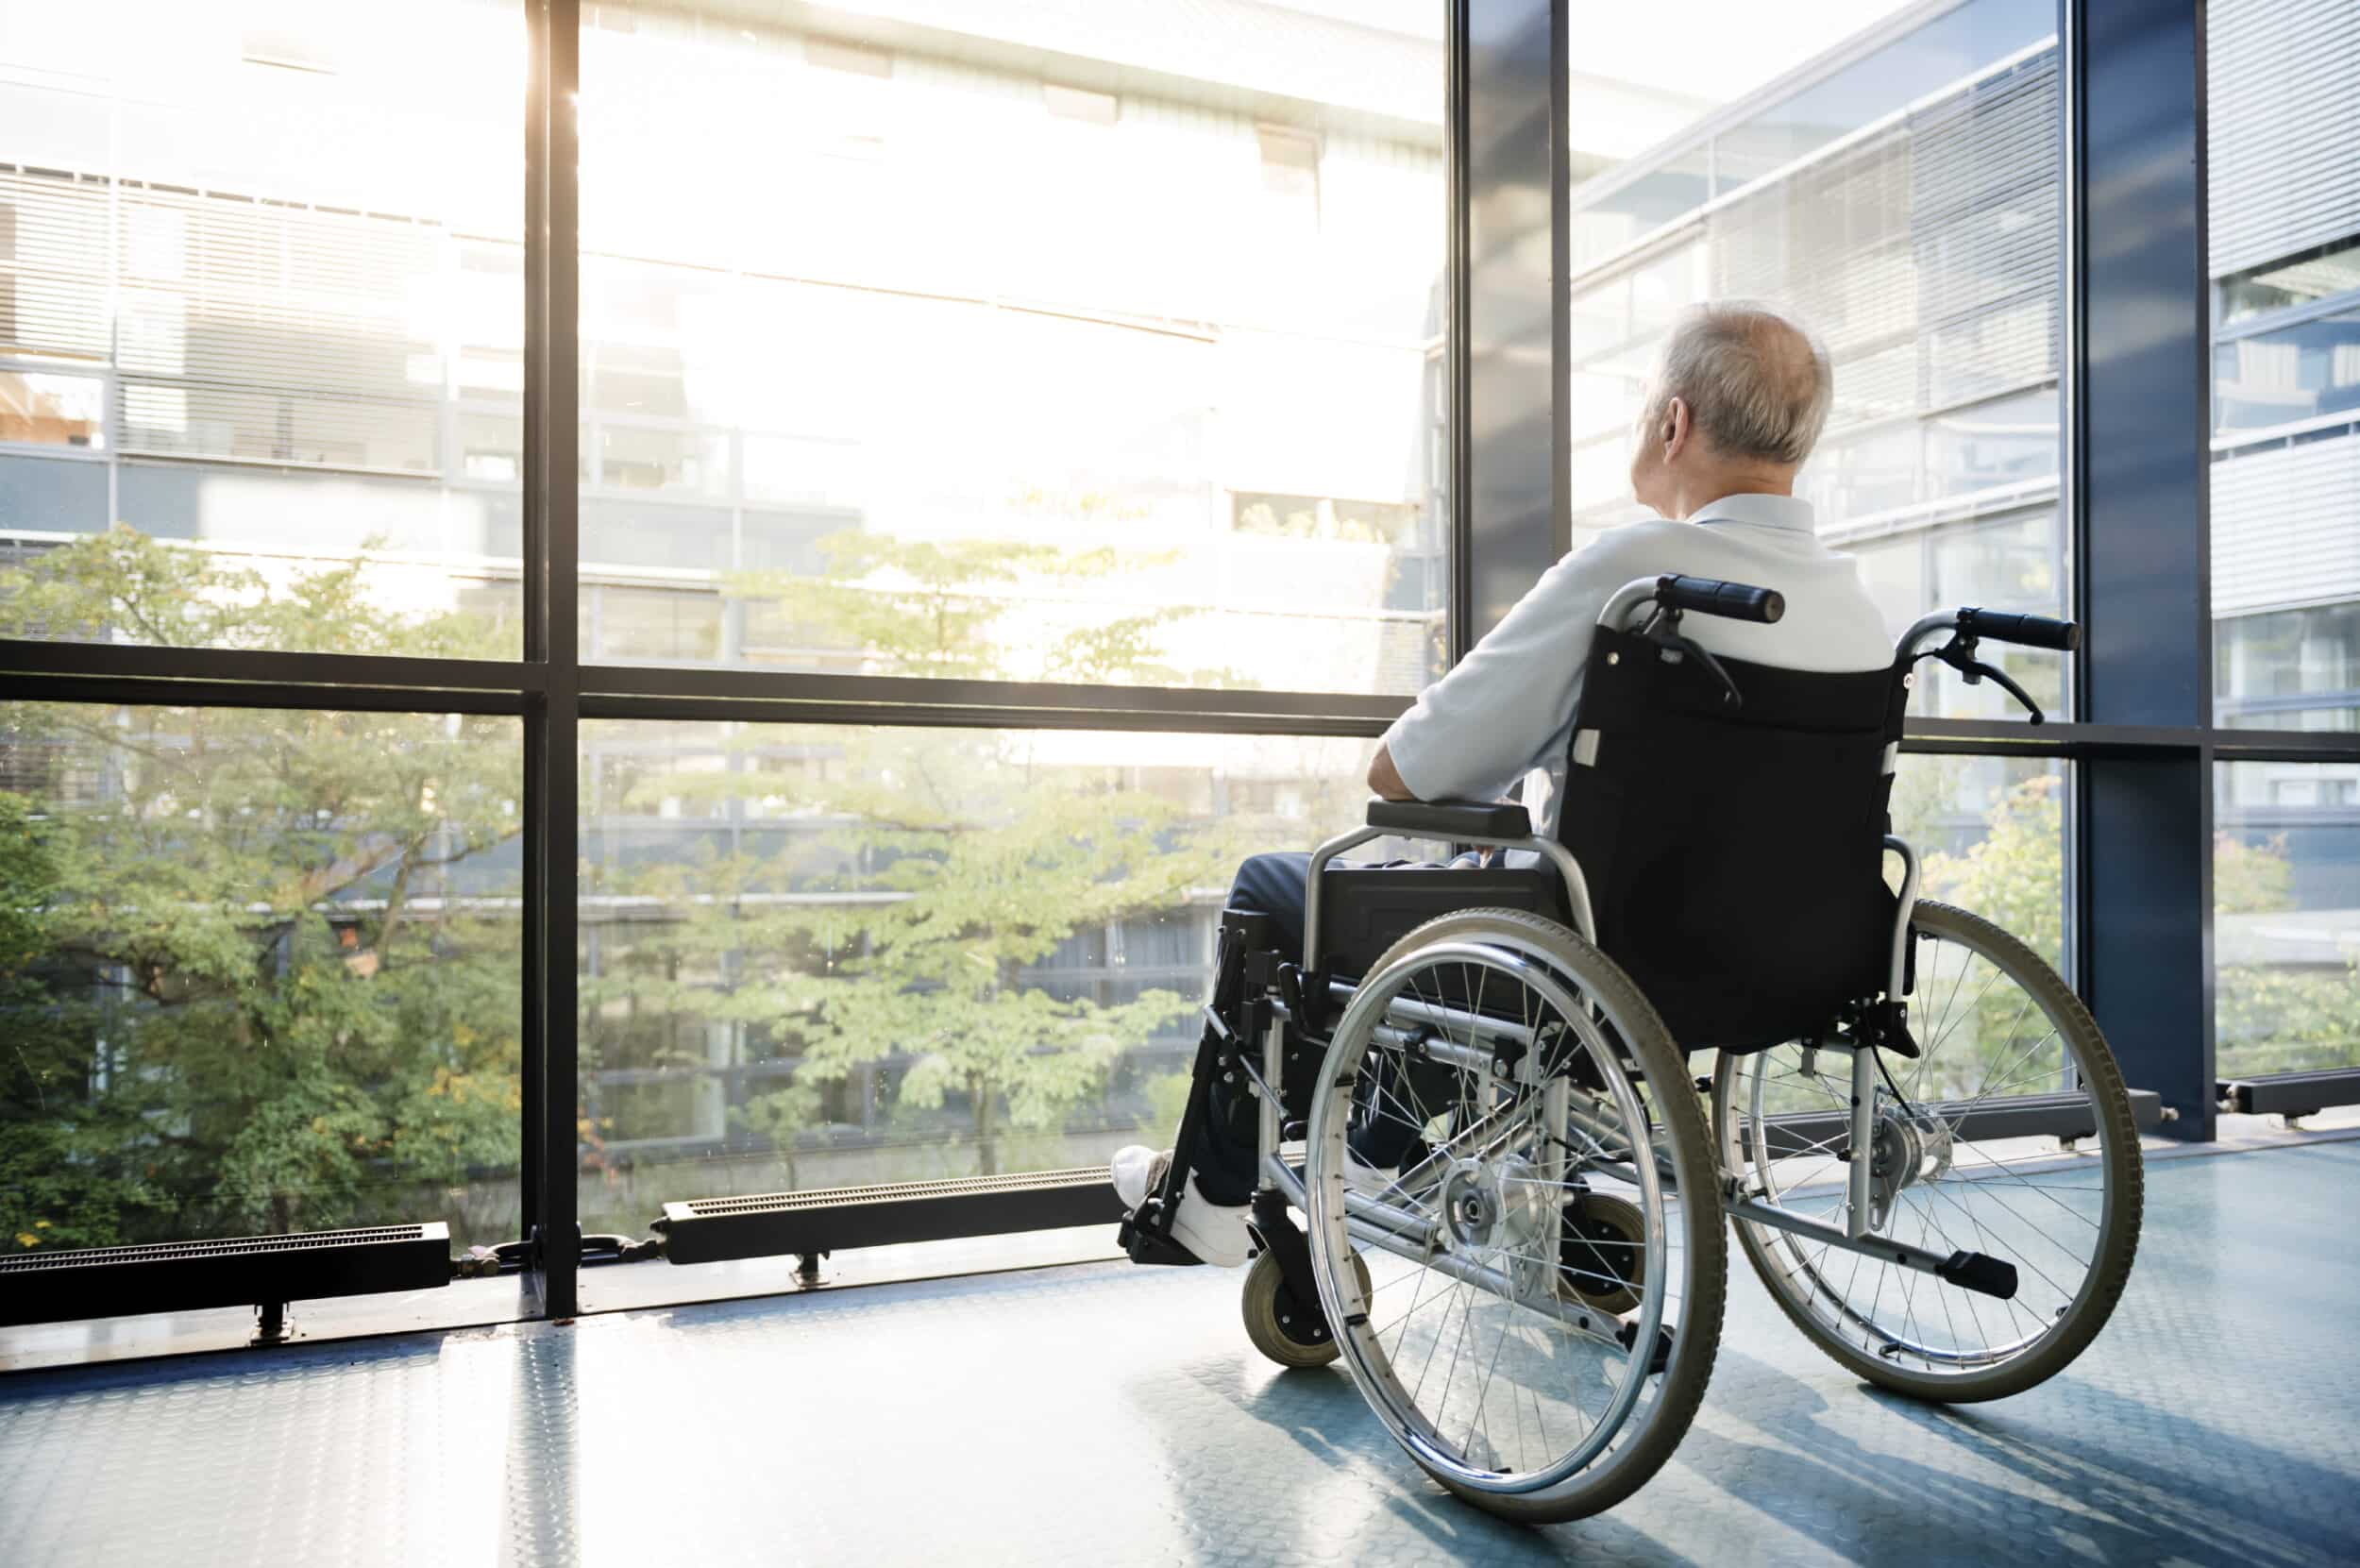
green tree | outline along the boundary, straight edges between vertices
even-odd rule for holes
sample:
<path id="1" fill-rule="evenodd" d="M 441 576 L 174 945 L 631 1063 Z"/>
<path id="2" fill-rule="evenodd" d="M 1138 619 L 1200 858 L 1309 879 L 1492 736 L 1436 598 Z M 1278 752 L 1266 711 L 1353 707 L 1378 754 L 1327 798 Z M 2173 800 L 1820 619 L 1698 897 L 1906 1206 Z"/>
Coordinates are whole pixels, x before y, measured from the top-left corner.
<path id="1" fill-rule="evenodd" d="M 1959 905 L 1993 919 L 2055 964 L 2062 954 L 2064 892 L 2062 777 L 2042 773 L 2021 781 L 1993 798 L 1986 835 L 1962 853 L 1934 852 L 1924 857 L 1923 895 Z M 2347 953 L 2339 965 L 2308 968 L 2256 962 L 2223 961 L 2215 969 L 2217 1050 L 2223 1072 L 2267 1072 L 2360 1062 L 2360 953 Z M 2283 837 L 2251 842 L 2222 833 L 2214 841 L 2216 916 L 2271 913 L 2291 907 L 2291 869 Z M 1898 806 L 1902 816 L 1923 818 L 1953 782 L 1931 768 Z M 1986 1037 L 2004 1040 L 2014 1002 L 1987 1001 Z"/>
<path id="2" fill-rule="evenodd" d="M 1923 856 L 1921 896 L 1951 903 L 1984 917 L 2014 936 L 2053 965 L 2062 963 L 2064 898 L 2062 777 L 2044 772 L 2021 780 L 1991 799 L 1985 835 L 1959 853 L 1935 851 Z"/>
<path id="3" fill-rule="evenodd" d="M 2249 1074 L 2351 1065 L 2360 1061 L 2360 950 L 2346 950 L 2341 966 L 2306 968 L 2249 961 L 2222 961 L 2216 970 L 2217 1058 L 2222 1074 Z M 2224 832 L 2215 838 L 2214 870 L 2216 916 L 2266 915 L 2292 908 L 2292 870 L 2283 835 L 2251 842 Z M 2227 935 L 2217 930 L 2217 944 Z"/>
<path id="4" fill-rule="evenodd" d="M 519 757 L 514 721 L 449 716 L 8 701 L 0 712 L 18 792 L 0 796 L 0 993 L 10 1048 L 0 1064 L 0 1235 L 25 1246 L 311 1228 L 452 1210 L 444 1196 L 487 1170 L 503 1178 L 480 1213 L 453 1213 L 460 1228 L 510 1229 L 518 1129 L 518 975 L 511 884 L 469 873 L 516 832 Z M 477 621 L 391 613 L 361 592 L 358 564 L 293 574 L 283 582 L 120 529 L 62 546 L 0 576 L 0 635 L 99 634 L 216 646 L 480 654 L 493 632 Z"/>
<path id="5" fill-rule="evenodd" d="M 725 814 L 773 795 L 822 830 L 770 836 L 769 847 L 640 871 L 592 872 L 601 889 L 650 899 L 679 915 L 632 962 L 593 981 L 586 1000 L 596 1008 L 675 1009 L 756 1032 L 801 1065 L 787 1085 L 752 1098 L 736 1117 L 739 1129 L 785 1149 L 822 1114 L 825 1087 L 876 1063 L 900 1062 L 887 1109 L 923 1131 L 958 1107 L 975 1170 L 996 1172 L 1012 1138 L 1037 1143 L 1101 1096 L 1115 1060 L 1194 1004 L 1160 988 L 1120 1003 L 1061 998 L 1019 979 L 1078 933 L 1132 916 L 1173 909 L 1226 873 L 1227 835 L 1190 820 L 1178 804 L 1130 787 L 1121 770 L 1052 763 L 1037 732 L 915 728 L 764 730 L 733 737 L 734 766 L 676 767 L 636 780 L 625 802 Z M 848 533 L 824 541 L 830 570 L 818 578 L 750 574 L 733 591 L 774 605 L 817 644 L 856 651 L 872 668 L 980 680 L 1033 675 L 1112 683 L 1219 678 L 1163 663 L 1155 632 L 1172 615 L 1161 611 L 1041 636 L 1018 584 L 1098 582 L 1140 564 L 1108 549 L 1077 554 L 982 540 L 942 544 Z M 825 759 L 784 779 L 765 772 L 757 752 L 787 748 Z"/>

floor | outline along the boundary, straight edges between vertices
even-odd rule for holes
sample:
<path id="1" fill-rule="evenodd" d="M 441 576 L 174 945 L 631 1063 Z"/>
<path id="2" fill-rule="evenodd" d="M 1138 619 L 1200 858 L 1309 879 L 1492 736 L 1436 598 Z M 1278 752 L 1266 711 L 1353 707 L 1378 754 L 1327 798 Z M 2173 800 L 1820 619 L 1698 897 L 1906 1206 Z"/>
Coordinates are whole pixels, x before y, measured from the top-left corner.
<path id="1" fill-rule="evenodd" d="M 1611 1515 L 1538 1531 L 1499 1525 L 1441 1494 L 1385 1440 L 1340 1371 L 1282 1374 L 1250 1351 L 1236 1320 L 1235 1275 L 1096 1264 L 597 1316 L 567 1325 L 506 1326 L 0 1376 L 0 1560 L 11 1564 L 1063 1563 L 1795 1562 L 2339 1563 L 2360 1554 L 2360 1140 L 2151 1161 L 2145 1244 L 2129 1296 L 2099 1344 L 2061 1379 L 1997 1407 L 1934 1409 L 1872 1393 L 1808 1349 L 1740 1267 L 1719 1364 L 1703 1411 L 1671 1465 Z"/>

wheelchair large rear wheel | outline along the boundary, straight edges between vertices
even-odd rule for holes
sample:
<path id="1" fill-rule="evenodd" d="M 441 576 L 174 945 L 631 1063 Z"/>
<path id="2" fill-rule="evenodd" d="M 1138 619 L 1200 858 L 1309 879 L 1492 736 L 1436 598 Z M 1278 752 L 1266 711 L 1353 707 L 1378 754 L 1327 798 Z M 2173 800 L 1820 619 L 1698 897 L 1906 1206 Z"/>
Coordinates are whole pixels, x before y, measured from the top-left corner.
<path id="1" fill-rule="evenodd" d="M 1869 1383 L 1944 1403 L 2000 1398 L 2035 1386 L 2070 1363 L 2102 1328 L 2127 1283 L 2139 1234 L 2144 1186 L 2138 1136 L 2122 1076 L 2095 1021 L 2055 971 L 2017 939 L 1977 916 L 1938 902 L 1919 902 L 1912 924 L 1914 981 L 1910 1024 L 1922 1054 L 1880 1063 L 1872 1149 L 1849 1150 L 1850 1054 L 1795 1043 L 1719 1061 L 1713 1091 L 1717 1140 L 1742 1192 L 1837 1228 L 1844 1224 L 1849 1159 L 1872 1159 L 1874 1235 L 1936 1253 L 1979 1252 L 2014 1268 L 2017 1293 L 2004 1300 L 1764 1224 L 1735 1221 L 1740 1246 L 1781 1309 L 1826 1354 Z"/>
<path id="2" fill-rule="evenodd" d="M 1305 1180 L 1314 1275 L 1344 1364 L 1381 1422 L 1418 1464 L 1451 1491 L 1504 1517 L 1537 1523 L 1573 1519 L 1614 1505 L 1645 1481 L 1674 1451 L 1703 1397 L 1722 1323 L 1728 1264 L 1707 1125 L 1687 1067 L 1650 1004 L 1613 962 L 1565 926 L 1521 911 L 1482 908 L 1427 921 L 1379 958 L 1342 1012 L 1312 1091 Z"/>

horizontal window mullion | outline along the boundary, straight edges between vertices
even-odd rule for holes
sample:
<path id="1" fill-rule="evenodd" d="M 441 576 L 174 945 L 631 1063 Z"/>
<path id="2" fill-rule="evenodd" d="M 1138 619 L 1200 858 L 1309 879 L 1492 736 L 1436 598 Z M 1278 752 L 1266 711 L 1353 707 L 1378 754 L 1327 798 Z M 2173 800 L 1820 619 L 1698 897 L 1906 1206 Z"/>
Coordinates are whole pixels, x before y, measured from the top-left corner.
<path id="1" fill-rule="evenodd" d="M 1342 720 L 1382 728 L 1410 705 L 1410 696 L 1113 685 L 910 676 L 878 676 L 678 666 L 588 665 L 580 673 L 584 702 L 610 700 L 691 701 L 706 706 L 758 703 L 767 707 L 834 706 L 864 710 L 918 710 L 1020 712 L 1057 716 L 1135 716 Z"/>
<path id="2" fill-rule="evenodd" d="M 2210 742 L 2217 761 L 2258 761 L 2343 763 L 2360 764 L 2360 733 L 2252 729 L 2216 729 L 2210 733 Z"/>
<path id="3" fill-rule="evenodd" d="M 538 698 L 531 691 L 370 685 L 321 685 L 121 676 L 9 675 L 8 696 L 18 701 L 190 708 L 263 709 L 312 712 L 361 712 L 522 716 Z"/>
<path id="4" fill-rule="evenodd" d="M 1013 706 L 938 701 L 932 702 L 618 695 L 584 694 L 578 704 L 583 720 L 602 719 L 977 729 L 1114 731 L 1146 733 L 1307 736 L 1378 737 L 1391 721 L 1384 717 L 1334 714 L 1063 706 Z"/>
<path id="5" fill-rule="evenodd" d="M 368 707 L 397 706 L 412 711 L 515 712 L 546 684 L 544 669 L 531 664 L 389 655 L 199 649 L 0 638 L 0 672 L 8 675 L 11 693 L 23 693 L 29 683 L 144 693 L 137 696 L 93 696 L 83 700 L 188 703 L 198 687 L 229 695 L 219 700 L 235 706 L 330 708 L 354 705 L 354 694 L 381 693 L 390 702 L 369 701 Z M 497 699 L 489 708 L 473 700 Z"/>
<path id="6" fill-rule="evenodd" d="M 2206 744 L 2207 732 L 2200 727 L 2149 727 L 2054 721 L 2034 725 L 2023 720 L 1995 720 L 1926 718 L 1908 721 L 1901 747 L 1905 752 L 1945 754 L 2094 756 L 2198 751 Z"/>

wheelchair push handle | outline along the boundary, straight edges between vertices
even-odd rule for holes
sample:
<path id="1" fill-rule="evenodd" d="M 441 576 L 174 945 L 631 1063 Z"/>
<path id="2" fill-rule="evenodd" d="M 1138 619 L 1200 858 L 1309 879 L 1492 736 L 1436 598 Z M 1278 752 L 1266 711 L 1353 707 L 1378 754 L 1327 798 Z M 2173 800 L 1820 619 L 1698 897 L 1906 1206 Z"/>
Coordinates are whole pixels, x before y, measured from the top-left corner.
<path id="1" fill-rule="evenodd" d="M 2079 648 L 2079 625 L 2075 622 L 2026 614 L 1994 611 L 1966 607 L 1957 611 L 1957 628 L 1964 633 L 2013 644 L 2062 651 L 2072 651 Z"/>
<path id="2" fill-rule="evenodd" d="M 1766 624 L 1778 622 L 1785 611 L 1783 596 L 1774 590 L 1746 584 L 1668 573 L 1655 581 L 1653 596 L 1659 606 Z"/>

